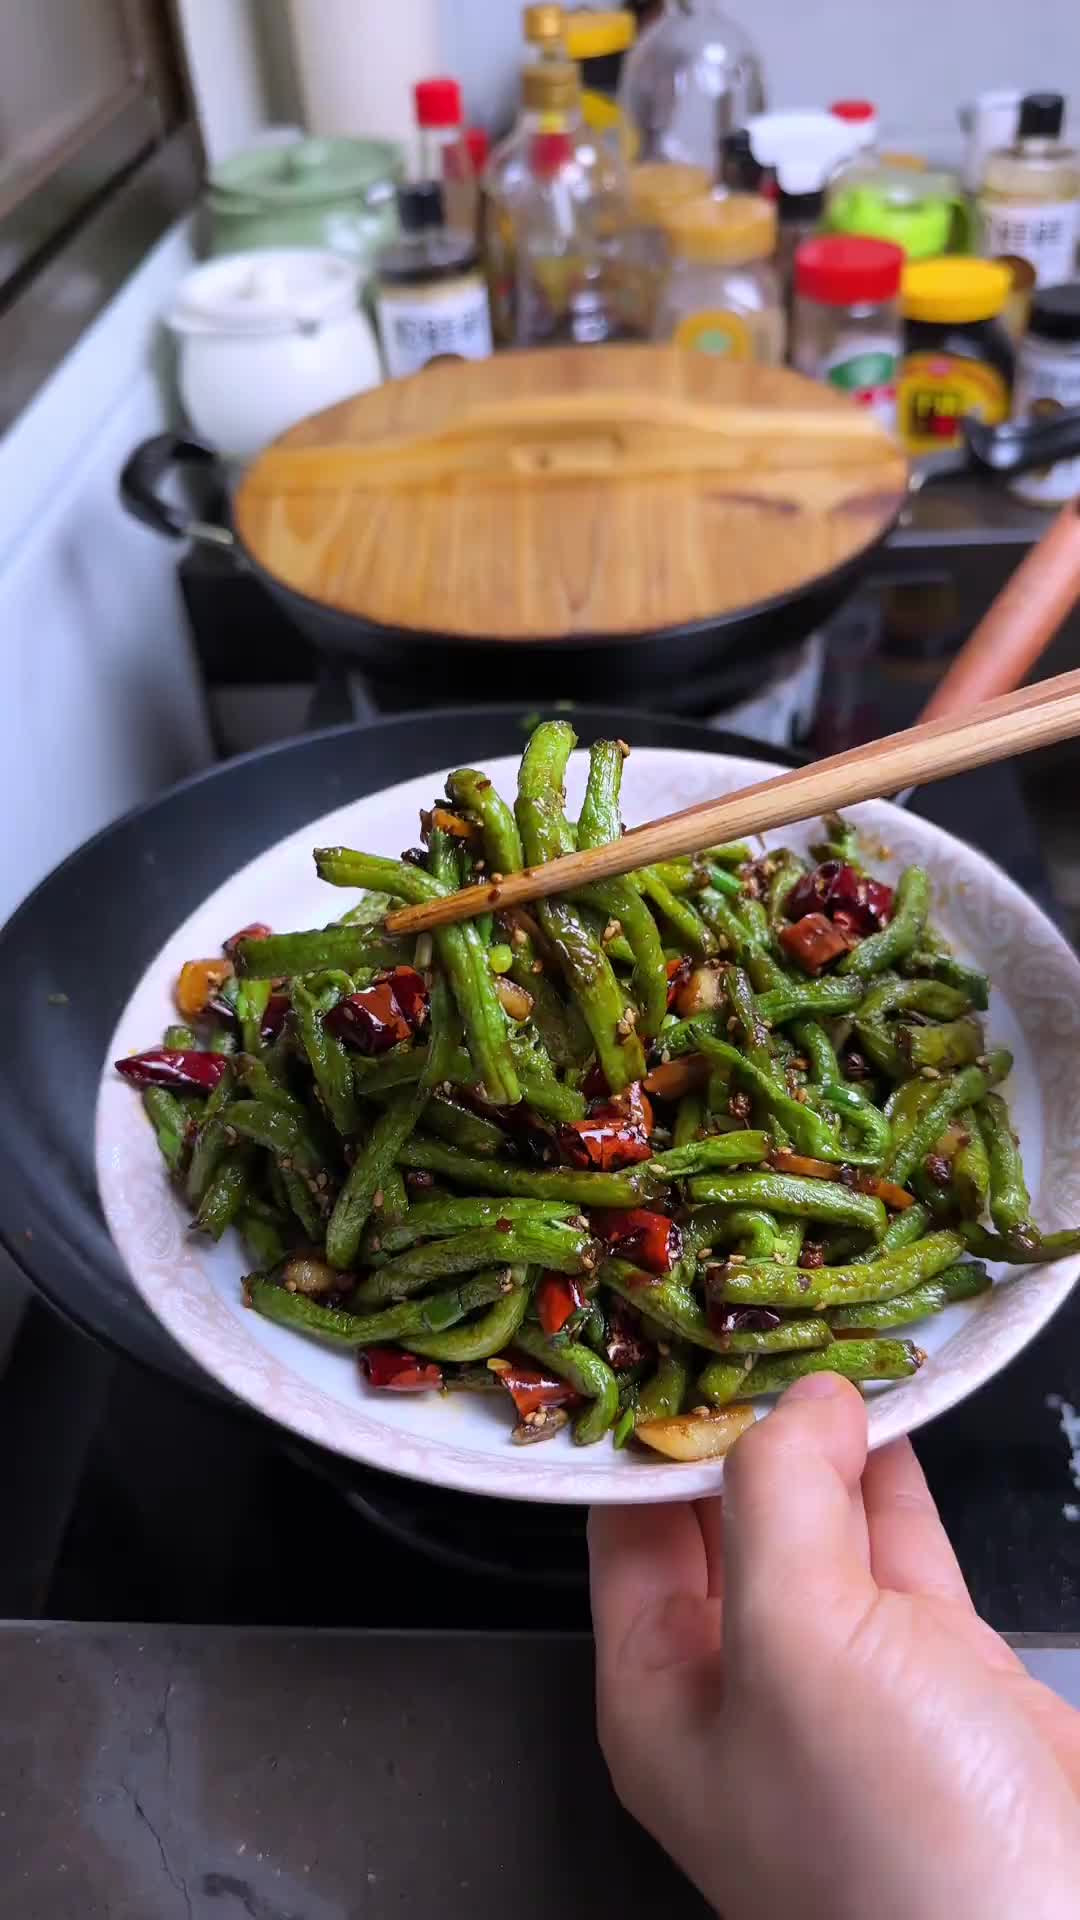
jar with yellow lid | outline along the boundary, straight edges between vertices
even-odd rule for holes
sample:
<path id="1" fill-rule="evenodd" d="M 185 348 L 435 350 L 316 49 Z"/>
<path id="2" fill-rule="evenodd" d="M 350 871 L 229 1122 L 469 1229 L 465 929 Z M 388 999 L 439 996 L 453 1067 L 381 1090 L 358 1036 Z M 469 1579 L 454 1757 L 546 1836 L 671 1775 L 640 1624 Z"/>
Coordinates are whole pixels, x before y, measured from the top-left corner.
<path id="1" fill-rule="evenodd" d="M 926 454 L 959 445 L 963 418 L 974 416 L 990 426 L 1002 423 L 1009 415 L 1015 366 L 1014 348 L 1002 317 L 1012 289 L 1012 274 L 1000 263 L 971 258 L 948 257 L 909 264 L 904 273 L 901 294 L 904 323 L 904 355 L 897 387 L 897 418 L 899 435 L 910 453 Z"/>
<path id="2" fill-rule="evenodd" d="M 774 205 L 755 195 L 733 193 L 722 196 L 704 195 L 675 202 L 661 211 L 660 222 L 672 254 L 671 269 L 658 316 L 658 335 L 681 346 L 738 360 L 775 365 L 783 362 L 785 342 L 785 323 L 779 280 L 772 259 L 776 244 L 776 211 Z"/>

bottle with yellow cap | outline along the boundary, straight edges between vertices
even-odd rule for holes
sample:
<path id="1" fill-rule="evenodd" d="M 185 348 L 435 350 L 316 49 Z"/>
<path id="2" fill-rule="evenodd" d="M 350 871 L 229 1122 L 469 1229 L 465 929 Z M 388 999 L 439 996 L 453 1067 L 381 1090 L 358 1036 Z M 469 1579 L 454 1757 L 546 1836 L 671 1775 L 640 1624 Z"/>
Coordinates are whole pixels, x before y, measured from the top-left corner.
<path id="1" fill-rule="evenodd" d="M 523 31 L 532 56 L 521 72 L 522 109 L 514 128 L 493 150 L 483 176 L 482 238 L 495 338 L 506 345 L 517 338 L 516 314 L 517 264 L 515 230 L 520 217 L 520 204 L 534 180 L 532 158 L 536 136 L 548 133 L 568 137 L 576 159 L 576 181 L 590 199 L 603 201 L 613 225 L 625 214 L 626 171 L 618 143 L 598 139 L 583 119 L 578 69 L 567 62 L 565 13 L 559 5 L 539 4 L 524 8 Z"/>
<path id="2" fill-rule="evenodd" d="M 775 206 L 757 195 L 734 193 L 721 196 L 706 194 L 672 201 L 654 214 L 668 241 L 673 259 L 658 321 L 658 333 L 678 345 L 736 360 L 780 364 L 784 357 L 785 321 L 779 278 L 771 259 L 776 248 L 777 219 Z"/>
<path id="3" fill-rule="evenodd" d="M 962 419 L 974 416 L 989 425 L 999 424 L 1009 416 L 1015 361 L 1012 343 L 1002 318 L 1012 287 L 1012 273 L 1001 263 L 965 257 L 947 257 L 909 264 L 903 275 L 901 298 L 904 321 L 904 354 L 897 387 L 897 431 L 908 450 L 917 455 L 938 451 L 960 444 Z"/>

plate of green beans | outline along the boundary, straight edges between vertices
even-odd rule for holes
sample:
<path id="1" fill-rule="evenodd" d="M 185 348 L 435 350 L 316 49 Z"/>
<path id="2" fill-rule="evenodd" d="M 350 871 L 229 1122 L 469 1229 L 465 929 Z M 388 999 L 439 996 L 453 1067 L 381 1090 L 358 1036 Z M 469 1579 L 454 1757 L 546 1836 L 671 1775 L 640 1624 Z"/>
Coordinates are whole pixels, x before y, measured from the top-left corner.
<path id="1" fill-rule="evenodd" d="M 407 939 L 387 934 L 385 912 L 612 839 L 630 825 L 761 779 L 760 762 L 602 740 L 585 752 L 562 720 L 538 725 L 518 761 L 438 772 L 347 806 L 272 847 L 225 883 L 173 936 L 132 992 L 104 1064 L 97 1116 L 98 1183 L 111 1232 L 141 1295 L 168 1330 L 221 1385 L 305 1438 L 377 1467 L 474 1493 L 568 1503 L 654 1501 L 716 1490 L 726 1450 L 790 1382 L 811 1371 L 836 1370 L 866 1392 L 874 1445 L 914 1428 L 978 1388 L 1046 1323 L 1080 1270 L 1080 966 L 1054 927 L 995 865 L 932 825 L 881 802 L 586 888 Z"/>

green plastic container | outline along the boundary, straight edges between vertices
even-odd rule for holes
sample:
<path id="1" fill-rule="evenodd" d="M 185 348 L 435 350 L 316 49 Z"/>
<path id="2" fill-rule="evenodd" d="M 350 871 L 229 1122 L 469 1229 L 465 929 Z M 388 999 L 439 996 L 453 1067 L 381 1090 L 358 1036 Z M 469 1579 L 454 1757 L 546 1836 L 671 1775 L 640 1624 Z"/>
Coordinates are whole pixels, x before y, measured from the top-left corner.
<path id="1" fill-rule="evenodd" d="M 230 157 L 210 174 L 206 199 L 211 254 L 225 254 L 269 247 L 329 249 L 359 261 L 370 275 L 378 248 L 397 231 L 395 186 L 404 176 L 404 156 L 392 142 L 349 138 L 310 139 L 256 148 Z"/>
<path id="2" fill-rule="evenodd" d="M 910 260 L 933 258 L 949 252 L 968 251 L 971 243 L 971 224 L 968 204 L 952 174 L 903 168 L 854 168 L 839 175 L 828 190 L 824 230 L 884 240 L 900 246 Z"/>

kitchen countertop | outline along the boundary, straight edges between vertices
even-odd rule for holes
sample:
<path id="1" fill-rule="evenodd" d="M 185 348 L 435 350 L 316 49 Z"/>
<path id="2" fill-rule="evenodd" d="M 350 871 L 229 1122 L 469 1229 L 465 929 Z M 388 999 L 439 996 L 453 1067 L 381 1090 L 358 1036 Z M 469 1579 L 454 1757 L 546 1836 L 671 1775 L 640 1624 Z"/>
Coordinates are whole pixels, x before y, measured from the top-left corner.
<path id="1" fill-rule="evenodd" d="M 0 1627 L 0 1880 L 5 1912 L 20 1920 L 372 1920 L 513 1913 L 515 1920 L 547 1920 L 559 1914 L 706 1920 L 706 1905 L 614 1801 L 592 1731 L 592 1646 L 585 1636 L 395 1634 L 15 1623 Z M 1080 1642 L 1016 1642 L 1039 1676 L 1080 1699 Z"/>
<path id="2" fill-rule="evenodd" d="M 616 1805 L 593 1734 L 591 1644 L 581 1637 L 412 1635 L 27 1624 L 0 1628 L 0 1888 L 11 1920 L 393 1920 L 512 1913 L 515 1920 L 548 1920 L 559 1914 L 706 1920 L 705 1904 Z"/>

